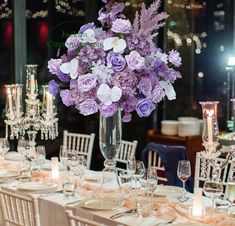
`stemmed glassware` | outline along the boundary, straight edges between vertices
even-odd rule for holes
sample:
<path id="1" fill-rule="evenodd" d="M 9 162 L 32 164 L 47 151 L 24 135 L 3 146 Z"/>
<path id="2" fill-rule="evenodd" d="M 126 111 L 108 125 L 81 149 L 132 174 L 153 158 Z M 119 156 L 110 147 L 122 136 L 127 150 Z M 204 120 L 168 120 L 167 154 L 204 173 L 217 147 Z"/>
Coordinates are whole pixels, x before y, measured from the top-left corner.
<path id="1" fill-rule="evenodd" d="M 60 147 L 60 151 L 59 155 L 60 157 L 60 161 L 62 164 L 62 166 L 66 173 L 67 169 L 68 161 L 68 151 L 66 147 L 62 145 Z"/>
<path id="2" fill-rule="evenodd" d="M 45 146 L 37 146 L 36 149 L 36 164 L 39 165 L 39 169 L 41 169 L 43 165 L 44 164 L 46 159 L 46 155 Z"/>
<path id="3" fill-rule="evenodd" d="M 5 138 L 0 138 L 0 160 L 4 160 L 4 157 L 6 153 L 10 150 L 10 146 L 9 141 Z"/>
<path id="4" fill-rule="evenodd" d="M 220 197 L 223 193 L 223 187 L 222 183 L 221 183 L 217 180 L 211 179 L 207 181 L 206 181 L 203 186 L 203 189 L 205 196 L 209 197 L 212 201 L 212 207 L 215 207 L 215 198 L 216 198 Z M 210 212 L 210 217 L 212 214 L 212 209 Z"/>
<path id="5" fill-rule="evenodd" d="M 183 188 L 185 191 L 178 199 L 180 200 L 178 201 L 182 201 L 182 202 L 187 200 L 188 198 L 186 197 L 185 183 L 191 175 L 191 169 L 190 162 L 187 160 L 180 160 L 178 163 L 177 174 L 178 178 L 183 182 Z"/>
<path id="6" fill-rule="evenodd" d="M 158 180 L 157 173 L 157 169 L 153 167 L 150 167 L 147 172 L 147 187 L 150 192 L 151 196 L 151 207 L 152 211 L 154 209 L 153 204 L 153 196 L 155 189 L 156 191 Z"/>
<path id="7" fill-rule="evenodd" d="M 231 203 L 231 212 L 233 212 L 233 208 L 235 207 L 235 166 L 230 166 L 232 167 L 227 181 L 226 189 L 225 194 L 225 198 L 227 198 Z"/>

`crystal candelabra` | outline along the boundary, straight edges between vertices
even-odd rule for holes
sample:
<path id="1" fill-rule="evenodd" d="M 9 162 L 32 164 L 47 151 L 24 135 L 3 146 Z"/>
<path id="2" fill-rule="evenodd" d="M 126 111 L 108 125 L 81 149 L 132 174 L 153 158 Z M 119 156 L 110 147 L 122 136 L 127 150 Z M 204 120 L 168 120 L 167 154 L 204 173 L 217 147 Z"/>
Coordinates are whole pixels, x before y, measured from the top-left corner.
<path id="1" fill-rule="evenodd" d="M 25 115 L 23 109 L 23 84 L 18 84 L 6 85 L 7 96 L 6 107 L 6 118 L 5 122 L 6 126 L 6 137 L 10 136 L 10 139 L 18 138 L 20 136 L 24 136 L 26 131 L 30 142 L 30 146 L 33 147 L 36 145 L 35 139 L 38 132 L 41 131 L 41 139 L 55 139 L 58 135 L 58 120 L 56 111 L 56 107 L 54 102 L 55 98 L 48 91 L 48 85 L 41 86 L 43 87 L 43 98 L 42 105 L 38 97 L 38 86 L 36 78 L 37 70 L 37 65 L 26 65 L 26 94 L 27 98 L 25 100 Z"/>

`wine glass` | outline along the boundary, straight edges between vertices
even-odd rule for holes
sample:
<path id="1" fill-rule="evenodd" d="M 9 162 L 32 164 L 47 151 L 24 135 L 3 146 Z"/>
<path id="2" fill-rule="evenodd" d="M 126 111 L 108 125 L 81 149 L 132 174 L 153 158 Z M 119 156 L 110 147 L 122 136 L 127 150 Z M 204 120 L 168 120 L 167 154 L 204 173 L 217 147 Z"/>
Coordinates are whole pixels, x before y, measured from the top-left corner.
<path id="1" fill-rule="evenodd" d="M 190 162 L 187 160 L 180 160 L 178 163 L 177 174 L 178 178 L 183 182 L 183 188 L 185 192 L 181 195 L 178 199 L 183 202 L 187 200 L 185 187 L 185 183 L 191 175 L 191 169 Z"/>
<path id="2" fill-rule="evenodd" d="M 43 164 L 44 164 L 46 159 L 46 155 L 45 146 L 37 146 L 36 149 L 36 163 L 39 165 L 40 169 L 42 168 Z"/>
<path id="3" fill-rule="evenodd" d="M 127 171 L 130 175 L 131 176 L 135 171 L 135 164 L 136 160 L 134 156 L 128 156 L 127 163 Z"/>
<path id="4" fill-rule="evenodd" d="M 77 157 L 78 165 L 78 173 L 81 180 L 82 177 L 85 173 L 85 171 L 87 167 L 87 162 L 85 156 L 79 156 Z"/>
<path id="5" fill-rule="evenodd" d="M 0 138 L 0 159 L 3 160 L 4 160 L 4 158 L 5 154 L 9 151 L 10 147 L 9 141 L 5 138 Z"/>
<path id="6" fill-rule="evenodd" d="M 147 171 L 147 187 L 150 192 L 151 196 L 151 210 L 153 210 L 153 196 L 155 189 L 156 191 L 158 181 L 157 170 L 156 168 L 152 167 L 150 167 Z"/>
<path id="7" fill-rule="evenodd" d="M 60 148 L 60 154 L 59 152 L 60 157 L 60 161 L 62 164 L 63 169 L 66 170 L 67 170 L 68 158 L 68 152 L 67 148 L 63 145 L 61 145 Z"/>
<path id="8" fill-rule="evenodd" d="M 233 212 L 233 209 L 235 205 L 235 166 L 231 166 L 232 168 L 229 174 L 229 176 L 227 182 L 225 194 L 225 198 L 229 200 L 231 203 L 231 212 Z"/>
<path id="9" fill-rule="evenodd" d="M 205 182 L 203 186 L 203 191 L 205 195 L 205 196 L 209 197 L 212 201 L 212 207 L 216 206 L 215 205 L 215 198 L 216 198 L 220 197 L 223 193 L 223 187 L 222 183 L 219 182 L 221 181 L 216 180 L 212 180 L 214 179 L 206 181 Z M 212 213 L 212 209 L 210 212 L 210 217 Z"/>

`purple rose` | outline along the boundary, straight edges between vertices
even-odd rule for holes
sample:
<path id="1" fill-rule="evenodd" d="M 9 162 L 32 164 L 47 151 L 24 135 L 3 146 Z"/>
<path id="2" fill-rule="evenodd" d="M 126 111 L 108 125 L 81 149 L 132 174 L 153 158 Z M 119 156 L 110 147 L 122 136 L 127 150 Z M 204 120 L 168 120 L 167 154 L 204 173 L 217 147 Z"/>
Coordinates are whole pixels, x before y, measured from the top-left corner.
<path id="1" fill-rule="evenodd" d="M 77 80 L 78 88 L 80 91 L 85 92 L 90 90 L 96 86 L 97 82 L 97 77 L 93 74 L 87 74 L 79 76 Z"/>
<path id="2" fill-rule="evenodd" d="M 90 23 L 88 23 L 82 26 L 81 27 L 79 31 L 81 33 L 82 33 L 89 29 L 93 29 L 94 27 L 94 22 Z"/>
<path id="3" fill-rule="evenodd" d="M 84 101 L 85 102 L 80 103 L 79 107 L 80 113 L 84 115 L 85 116 L 93 114 L 97 112 L 98 111 L 98 107 L 96 101 L 95 101 L 92 99 L 88 99 Z"/>
<path id="4" fill-rule="evenodd" d="M 112 104 L 108 106 L 105 106 L 107 105 L 101 103 L 98 108 L 99 108 L 99 110 L 102 116 L 106 117 L 110 117 L 114 115 L 114 114 L 118 109 L 116 105 L 117 104 Z"/>
<path id="5" fill-rule="evenodd" d="M 72 35 L 66 40 L 65 45 L 67 47 L 68 51 L 72 51 L 77 49 L 79 47 L 80 43 L 80 38 L 79 36 L 81 35 L 77 34 L 73 34 L 75 35 Z"/>
<path id="6" fill-rule="evenodd" d="M 152 87 L 151 80 L 148 78 L 141 78 L 141 79 L 138 86 L 141 93 L 145 95 L 147 97 L 149 97 L 151 95 Z"/>
<path id="7" fill-rule="evenodd" d="M 129 20 L 121 19 L 117 19 L 112 23 L 112 27 L 111 30 L 116 33 L 121 33 L 128 34 L 130 32 L 131 28 L 131 24 Z"/>
<path id="8" fill-rule="evenodd" d="M 129 55 L 125 56 L 128 66 L 131 70 L 139 70 L 143 68 L 145 64 L 145 59 L 142 57 L 141 56 L 137 51 L 132 51 Z"/>
<path id="9" fill-rule="evenodd" d="M 60 96 L 62 99 L 62 103 L 63 101 L 64 105 L 69 106 L 74 105 L 74 100 L 72 96 L 71 95 L 71 91 L 67 89 L 65 90 L 61 90 L 60 92 Z"/>
<path id="10" fill-rule="evenodd" d="M 125 112 L 125 113 L 122 119 L 122 122 L 130 122 L 132 118 L 132 115 L 129 113 Z"/>
<path id="11" fill-rule="evenodd" d="M 51 80 L 48 85 L 49 94 L 50 92 L 53 96 L 54 95 L 58 94 L 59 90 L 59 85 L 56 81 L 55 83 L 55 80 Z"/>
<path id="12" fill-rule="evenodd" d="M 136 110 L 137 114 L 141 117 L 146 117 L 150 116 L 150 115 L 155 108 L 155 106 L 153 102 L 149 100 L 145 99 L 140 99 L 136 106 Z"/>
<path id="13" fill-rule="evenodd" d="M 182 60 L 178 51 L 174 50 L 171 50 L 169 53 L 169 62 L 173 64 L 174 66 L 178 67 L 182 64 L 181 61 Z"/>
<path id="14" fill-rule="evenodd" d="M 118 71 L 118 72 L 122 71 L 125 67 L 126 65 L 126 61 L 124 57 L 119 53 L 115 53 L 112 51 L 110 51 L 107 56 L 107 60 L 108 66 L 111 66 L 114 71 Z"/>
<path id="15" fill-rule="evenodd" d="M 50 73 L 57 75 L 59 73 L 60 69 L 59 69 L 62 63 L 62 60 L 60 59 L 50 59 L 48 62 L 48 68 Z"/>
<path id="16" fill-rule="evenodd" d="M 151 94 L 151 98 L 154 103 L 157 103 L 161 101 L 165 95 L 165 93 L 163 89 L 160 85 L 156 85 L 153 90 Z"/>

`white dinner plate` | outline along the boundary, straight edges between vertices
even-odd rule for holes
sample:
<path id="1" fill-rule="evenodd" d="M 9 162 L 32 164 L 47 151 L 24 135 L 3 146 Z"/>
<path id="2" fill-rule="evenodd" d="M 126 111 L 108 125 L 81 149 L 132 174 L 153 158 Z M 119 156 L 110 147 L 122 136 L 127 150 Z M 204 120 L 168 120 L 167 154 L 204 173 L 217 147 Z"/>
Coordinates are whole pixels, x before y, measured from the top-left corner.
<path id="1" fill-rule="evenodd" d="M 84 208 L 96 210 L 108 210 L 115 209 L 121 207 L 124 203 L 121 199 L 117 199 L 105 198 L 107 199 L 99 198 L 93 198 L 89 199 L 82 200 L 79 202 L 79 206 Z"/>
<path id="2" fill-rule="evenodd" d="M 54 188 L 58 187 L 56 186 L 58 185 L 53 183 L 37 182 L 26 182 L 28 183 L 23 183 L 18 186 L 18 189 L 28 191 L 33 191 L 48 190 Z"/>
<path id="3" fill-rule="evenodd" d="M 155 191 L 154 194 L 160 196 L 177 196 L 185 192 L 185 190 L 183 188 L 174 186 L 169 186 L 159 185 Z"/>
<path id="4" fill-rule="evenodd" d="M 2 169 L 0 169 L 0 179 L 4 179 L 14 177 L 18 175 L 18 173 L 13 171 Z"/>

